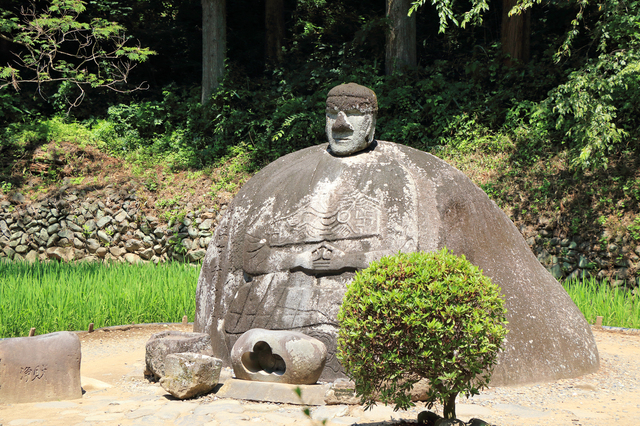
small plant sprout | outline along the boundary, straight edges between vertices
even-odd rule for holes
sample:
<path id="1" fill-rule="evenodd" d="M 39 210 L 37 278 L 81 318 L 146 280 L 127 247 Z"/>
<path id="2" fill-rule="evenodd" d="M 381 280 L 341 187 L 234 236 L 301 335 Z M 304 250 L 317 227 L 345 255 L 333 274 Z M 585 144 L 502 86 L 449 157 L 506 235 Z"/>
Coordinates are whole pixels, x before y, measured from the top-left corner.
<path id="1" fill-rule="evenodd" d="M 458 394 L 475 395 L 489 383 L 491 372 L 507 331 L 505 319 L 506 312 L 499 288 L 494 284 L 463 256 L 457 257 L 445 249 L 439 252 L 427 253 L 421 252 L 385 257 L 359 272 L 348 286 L 339 315 L 338 356 L 348 375 L 356 382 L 356 392 L 367 409 L 378 401 L 395 404 L 395 410 L 413 407 L 410 393 L 415 383 L 422 379 L 428 380 L 427 404 L 430 409 L 438 401 L 444 405 L 444 418 L 455 419 L 455 399 Z"/>
<path id="2" fill-rule="evenodd" d="M 6 194 L 10 192 L 12 188 L 12 184 L 9 182 L 7 182 L 3 181 L 0 185 L 2 192 Z"/>
<path id="3" fill-rule="evenodd" d="M 302 387 L 298 386 L 292 390 L 296 395 L 300 402 L 303 406 L 302 411 L 305 417 L 309 420 L 312 425 L 327 425 L 327 419 L 318 420 L 314 420 L 312 416 L 311 409 L 304 403 Z"/>

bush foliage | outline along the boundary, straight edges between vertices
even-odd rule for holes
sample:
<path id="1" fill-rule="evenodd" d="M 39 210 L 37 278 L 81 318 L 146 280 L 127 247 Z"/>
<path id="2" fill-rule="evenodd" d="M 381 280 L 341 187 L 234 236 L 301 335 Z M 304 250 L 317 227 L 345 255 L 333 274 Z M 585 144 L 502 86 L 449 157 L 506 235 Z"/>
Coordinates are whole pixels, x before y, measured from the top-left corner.
<path id="1" fill-rule="evenodd" d="M 531 158 L 562 149 L 567 151 L 575 172 L 606 167 L 610 158 L 637 147 L 640 75 L 637 28 L 640 23 L 640 1 L 607 0 L 601 4 L 581 2 L 578 17 L 574 6 L 551 3 L 532 7 L 531 12 L 536 31 L 531 36 L 531 62 L 506 67 L 499 40 L 500 9 L 492 7 L 472 26 L 452 25 L 441 35 L 442 11 L 454 6 L 439 1 L 441 8 L 421 7 L 417 14 L 420 65 L 389 76 L 384 75 L 384 42 L 389 23 L 384 17 L 384 5 L 358 0 L 347 3 L 312 0 L 293 2 L 285 8 L 288 19 L 283 63 L 267 66 L 262 59 L 262 10 L 249 0 L 229 3 L 229 59 L 226 77 L 207 105 L 199 103 L 199 38 L 191 34 L 198 21 L 199 2 L 192 0 L 161 2 L 87 1 L 86 21 L 97 17 L 114 19 L 158 54 L 138 66 L 141 72 L 134 84 L 150 81 L 150 91 L 116 95 L 88 87 L 82 109 L 73 110 L 67 120 L 80 120 L 110 152 L 153 158 L 179 168 L 202 168 L 227 158 L 236 146 L 247 147 L 257 168 L 282 155 L 324 141 L 322 107 L 327 91 L 336 84 L 353 81 L 374 88 L 379 98 L 380 110 L 377 137 L 428 150 L 446 146 L 465 151 L 487 143 L 502 151 L 515 150 Z M 49 120 L 52 113 L 67 112 L 68 87 L 54 84 L 48 97 L 40 90 L 36 96 L 24 88 L 17 99 L 0 89 L 0 125 Z M 484 1 L 472 1 L 473 13 L 465 15 L 463 6 L 452 9 L 449 21 L 461 23 L 488 6 Z M 12 13 L 19 13 L 20 1 L 10 0 Z M 519 2 L 521 9 L 531 8 L 536 0 Z M 14 23 L 5 16 L 1 22 Z M 5 31 L 15 30 L 13 23 Z"/>
<path id="2" fill-rule="evenodd" d="M 338 356 L 348 375 L 356 382 L 356 393 L 362 397 L 362 403 L 370 407 L 378 399 L 386 404 L 394 403 L 396 409 L 405 409 L 412 406 L 410 391 L 420 379 L 427 379 L 430 387 L 427 395 L 430 406 L 438 400 L 445 406 L 445 417 L 455 418 L 455 399 L 457 394 L 474 395 L 489 383 L 491 371 L 506 334 L 504 302 L 497 287 L 463 256 L 458 257 L 444 249 L 439 252 L 402 254 L 383 258 L 357 274 L 347 290 L 339 315 Z"/>

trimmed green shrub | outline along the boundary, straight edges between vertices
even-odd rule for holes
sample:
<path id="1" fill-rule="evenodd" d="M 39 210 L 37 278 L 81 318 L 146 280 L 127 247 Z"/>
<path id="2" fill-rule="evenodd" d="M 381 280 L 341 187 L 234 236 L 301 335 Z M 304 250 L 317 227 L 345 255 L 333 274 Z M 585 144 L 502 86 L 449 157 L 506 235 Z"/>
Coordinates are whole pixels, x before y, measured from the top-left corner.
<path id="1" fill-rule="evenodd" d="M 437 400 L 444 405 L 444 418 L 455 418 L 455 399 L 458 394 L 475 395 L 489 383 L 491 371 L 506 334 L 505 310 L 499 287 L 494 284 L 463 256 L 458 257 L 444 249 L 439 252 L 427 253 L 421 252 L 385 257 L 359 272 L 348 286 L 339 315 L 338 357 L 350 377 L 355 381 L 357 393 L 368 409 L 378 400 L 386 404 L 394 402 L 396 410 L 412 407 L 410 391 L 420 379 L 427 379 L 430 387 L 426 398 L 430 409 Z"/>

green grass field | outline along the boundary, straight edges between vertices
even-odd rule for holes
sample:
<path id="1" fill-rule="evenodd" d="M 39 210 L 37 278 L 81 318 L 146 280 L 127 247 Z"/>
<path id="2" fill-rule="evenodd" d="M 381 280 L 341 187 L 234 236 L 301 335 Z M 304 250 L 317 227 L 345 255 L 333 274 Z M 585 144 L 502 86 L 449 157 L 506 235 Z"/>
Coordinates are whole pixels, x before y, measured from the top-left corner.
<path id="1" fill-rule="evenodd" d="M 585 280 L 582 281 L 563 283 L 565 289 L 590 324 L 595 323 L 597 316 L 603 316 L 603 325 L 630 328 L 640 329 L 640 296 L 624 289 L 616 288 L 614 289 L 605 283 L 600 283 L 595 280 Z"/>
<path id="2" fill-rule="evenodd" d="M 195 293 L 200 268 L 181 263 L 134 265 L 115 263 L 108 266 L 98 263 L 81 263 L 67 264 L 55 262 L 33 264 L 0 262 L 0 337 L 27 336 L 31 327 L 36 327 L 36 335 L 63 330 L 86 330 L 90 322 L 95 328 L 135 323 L 180 322 L 185 314 L 193 322 L 195 311 Z"/>
<path id="3" fill-rule="evenodd" d="M 95 328 L 136 323 L 179 322 L 186 314 L 191 322 L 194 318 L 196 286 L 200 268 L 181 263 L 132 265 L 116 263 L 107 266 L 97 263 L 81 263 L 67 264 L 55 262 L 33 264 L 0 262 L 0 338 L 27 336 L 31 327 L 36 327 L 36 335 L 63 330 L 84 330 L 93 322 Z M 589 323 L 593 324 L 598 316 L 604 316 L 603 325 L 633 328 L 640 328 L 640 297 L 624 290 L 614 289 L 603 283 L 586 280 L 581 282 L 563 283 L 565 288 Z"/>

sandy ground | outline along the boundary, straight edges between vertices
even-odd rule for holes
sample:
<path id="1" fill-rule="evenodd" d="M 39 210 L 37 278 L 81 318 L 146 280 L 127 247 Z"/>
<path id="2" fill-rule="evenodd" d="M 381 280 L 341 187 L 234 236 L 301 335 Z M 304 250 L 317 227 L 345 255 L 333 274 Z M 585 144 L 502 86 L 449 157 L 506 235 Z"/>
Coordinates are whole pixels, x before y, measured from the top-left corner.
<path id="1" fill-rule="evenodd" d="M 20 404 L 0 404 L 0 426 L 36 424 L 59 426 L 128 425 L 197 425 L 215 426 L 253 424 L 258 423 L 262 425 L 313 424 L 303 413 L 300 406 L 270 403 L 260 403 L 219 398 L 212 394 L 189 401 L 176 401 L 156 383 L 150 383 L 142 377 L 146 342 L 153 333 L 169 329 L 191 331 L 191 326 L 175 325 L 146 325 L 142 326 L 127 326 L 80 334 L 82 345 L 82 370 L 84 395 L 81 400 Z M 466 421 L 473 417 L 481 418 L 493 424 L 503 426 L 535 426 L 546 424 L 574 426 L 637 425 L 640 421 L 640 333 L 603 331 L 593 328 L 601 358 L 601 368 L 597 373 L 569 380 L 562 380 L 547 384 L 516 387 L 489 388 L 473 399 L 461 399 L 457 405 L 458 417 Z M 389 407 L 379 406 L 365 413 L 360 406 L 337 405 L 316 408 L 312 411 L 314 419 L 328 419 L 328 425 L 377 425 L 397 423 L 401 421 L 414 421 L 424 406 L 420 405 L 407 412 L 395 412 Z"/>

